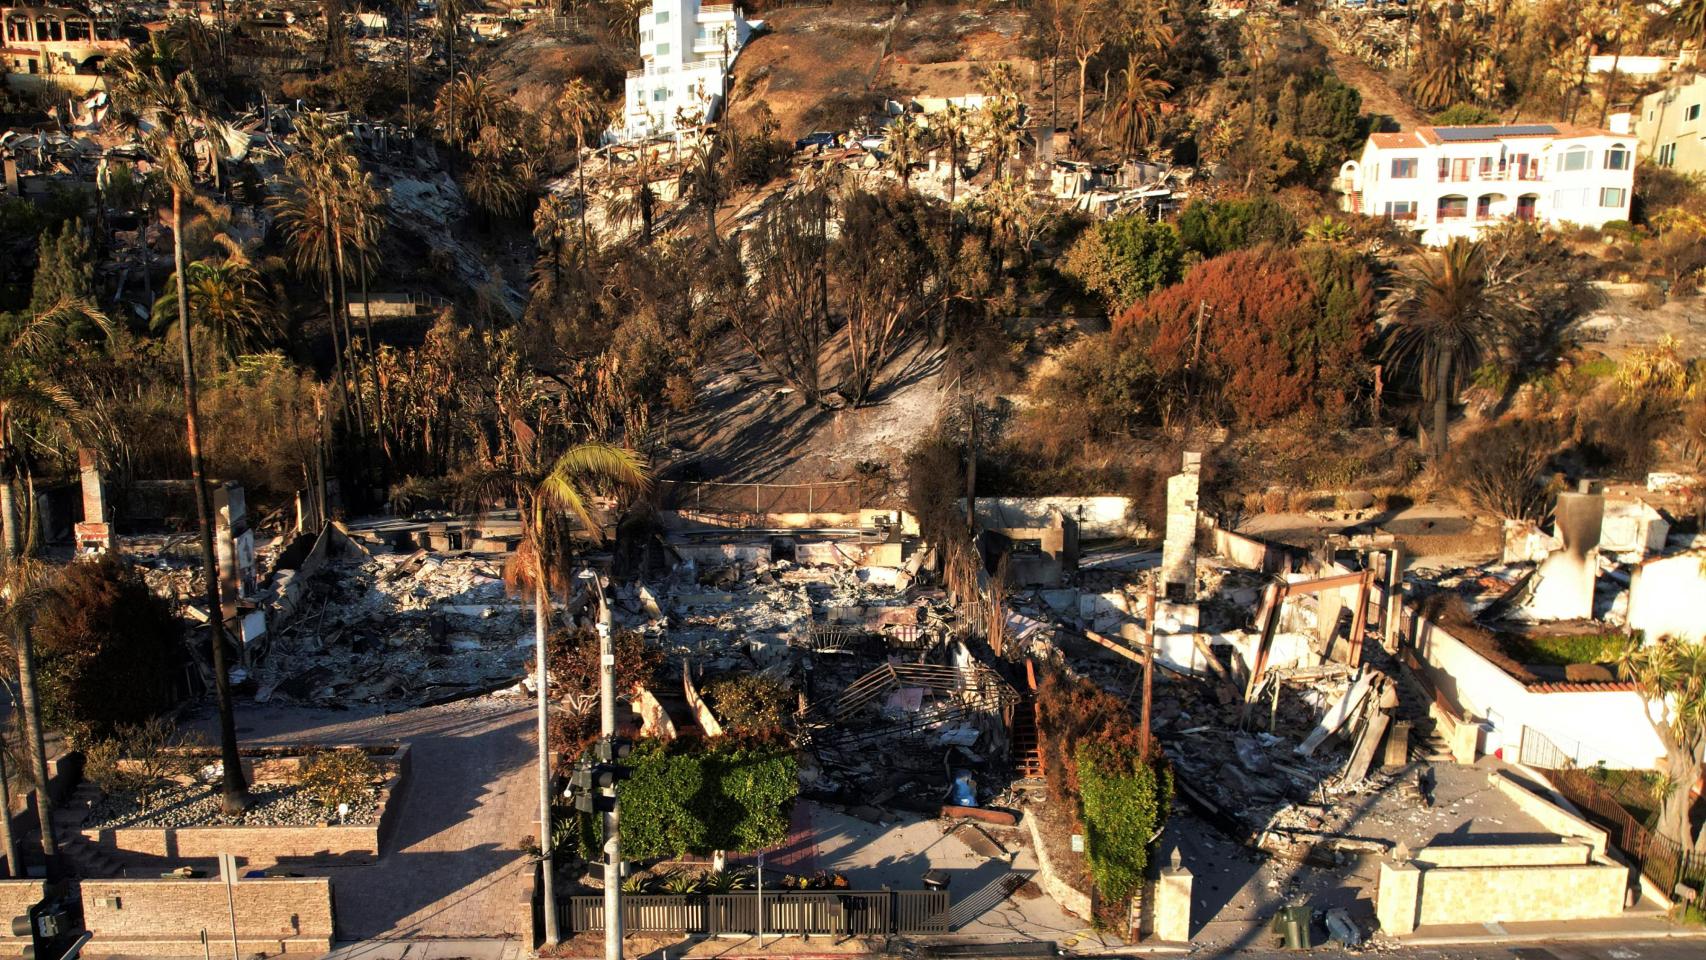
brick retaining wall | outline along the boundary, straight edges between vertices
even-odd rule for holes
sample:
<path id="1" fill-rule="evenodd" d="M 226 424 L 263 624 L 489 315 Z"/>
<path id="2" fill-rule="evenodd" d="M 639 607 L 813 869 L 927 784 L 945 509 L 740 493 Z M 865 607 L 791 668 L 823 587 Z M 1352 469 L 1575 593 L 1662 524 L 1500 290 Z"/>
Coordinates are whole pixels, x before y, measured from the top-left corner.
<path id="1" fill-rule="evenodd" d="M 166 879 L 148 880 L 111 879 L 83 881 L 82 896 L 86 926 L 92 936 L 88 952 L 104 954 L 187 956 L 201 953 L 200 933 L 205 929 L 212 944 L 229 943 L 232 922 L 222 879 L 190 880 Z M 240 881 L 233 888 L 238 938 L 243 954 L 288 952 L 323 953 L 331 949 L 335 934 L 331 881 L 327 878 L 271 878 Z"/>
<path id="2" fill-rule="evenodd" d="M 25 915 L 29 907 L 42 899 L 46 883 L 41 880 L 10 880 L 0 880 L 0 956 L 20 956 L 24 947 L 30 943 L 30 938 L 13 936 L 11 932 L 11 920 L 15 917 Z"/>
<path id="3" fill-rule="evenodd" d="M 147 855 L 172 860 L 212 859 L 223 853 L 230 853 L 258 867 L 286 861 L 336 861 L 342 864 L 368 863 L 378 859 L 400 816 L 401 799 L 411 774 L 410 749 L 406 744 L 374 759 L 391 766 L 391 774 L 377 796 L 381 815 L 376 823 L 297 826 L 220 826 L 165 828 L 131 827 L 80 831 L 89 841 L 115 853 Z M 272 764 L 275 771 L 289 765 L 294 757 L 255 757 L 257 765 Z"/>

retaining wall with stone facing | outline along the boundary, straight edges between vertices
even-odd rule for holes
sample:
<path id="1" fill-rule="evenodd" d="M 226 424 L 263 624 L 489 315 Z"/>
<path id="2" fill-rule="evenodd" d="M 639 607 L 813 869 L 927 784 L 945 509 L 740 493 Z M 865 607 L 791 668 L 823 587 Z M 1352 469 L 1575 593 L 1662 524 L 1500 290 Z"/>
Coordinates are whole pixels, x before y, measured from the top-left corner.
<path id="1" fill-rule="evenodd" d="M 1493 771 L 1489 782 L 1547 829 L 1560 833 L 1560 840 L 1527 844 L 1458 844 L 1424 847 L 1405 862 L 1381 862 L 1376 897 L 1376 913 L 1381 929 L 1390 935 L 1406 935 L 1423 926 L 1498 922 L 1561 921 L 1618 917 L 1624 910 L 1631 882 L 1630 869 L 1606 856 L 1606 833 L 1501 771 Z"/>
<path id="2" fill-rule="evenodd" d="M 11 918 L 25 915 L 30 906 L 40 901 L 44 897 L 45 882 L 41 880 L 0 880 L 0 956 L 20 956 L 24 947 L 30 945 L 30 938 L 14 936 L 11 930 Z"/>
<path id="3" fill-rule="evenodd" d="M 152 856 L 173 860 L 212 859 L 225 852 L 259 865 L 291 861 L 336 861 L 342 864 L 370 863 L 378 858 L 399 817 L 400 798 L 410 776 L 410 748 L 406 745 L 316 745 L 315 750 L 351 746 L 365 750 L 390 774 L 378 793 L 379 820 L 365 824 L 326 823 L 302 826 L 246 826 L 128 827 L 82 830 L 82 835 L 92 843 L 115 853 Z M 294 779 L 308 750 L 299 746 L 295 747 L 245 749 L 244 765 L 253 782 L 274 782 Z"/>
<path id="4" fill-rule="evenodd" d="M 201 933 L 206 930 L 210 943 L 230 945 L 232 906 L 228 906 L 224 881 L 220 879 L 84 880 L 81 887 L 86 926 L 92 937 L 87 951 L 108 955 L 190 956 L 202 952 Z M 238 944 L 242 955 L 290 953 L 323 954 L 331 949 L 335 937 L 331 881 L 324 877 L 247 879 L 234 884 L 231 892 L 237 923 Z"/>
<path id="5" fill-rule="evenodd" d="M 1586 844 L 1572 844 L 1582 861 L 1571 864 L 1516 866 L 1436 866 L 1426 861 L 1434 852 L 1427 848 L 1417 852 L 1417 860 L 1405 864 L 1381 863 L 1375 906 L 1381 929 L 1394 936 L 1411 933 L 1421 926 L 1499 922 L 1558 921 L 1611 918 L 1622 914 L 1629 883 L 1629 868 L 1602 858 L 1587 860 L 1590 852 Z"/>

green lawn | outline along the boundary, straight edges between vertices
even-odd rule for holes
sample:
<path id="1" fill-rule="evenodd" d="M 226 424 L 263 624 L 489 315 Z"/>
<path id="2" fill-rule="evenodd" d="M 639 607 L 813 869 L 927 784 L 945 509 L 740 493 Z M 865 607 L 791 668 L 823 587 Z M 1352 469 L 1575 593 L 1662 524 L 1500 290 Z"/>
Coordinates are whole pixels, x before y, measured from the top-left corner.
<path id="1" fill-rule="evenodd" d="M 1615 634 L 1533 635 L 1500 634 L 1499 641 L 1508 656 L 1524 665 L 1568 666 L 1574 664 L 1609 663 L 1615 661 L 1627 642 L 1623 636 Z"/>

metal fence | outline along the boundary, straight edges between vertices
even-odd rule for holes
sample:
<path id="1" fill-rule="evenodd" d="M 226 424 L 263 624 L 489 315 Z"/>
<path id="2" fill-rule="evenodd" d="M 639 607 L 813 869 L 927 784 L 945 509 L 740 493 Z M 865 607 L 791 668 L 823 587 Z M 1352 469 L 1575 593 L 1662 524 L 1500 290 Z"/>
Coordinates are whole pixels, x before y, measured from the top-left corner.
<path id="1" fill-rule="evenodd" d="M 863 490 L 859 481 L 804 484 L 736 483 L 661 481 L 655 484 L 656 503 L 659 508 L 709 514 L 756 515 L 798 513 L 857 513 L 863 505 Z"/>
<path id="2" fill-rule="evenodd" d="M 797 936 L 862 936 L 915 935 L 947 932 L 949 907 L 947 891 L 782 891 L 760 895 L 754 891 L 725 894 L 623 895 L 621 904 L 625 933 L 748 934 L 766 933 Z M 562 924 L 570 934 L 603 930 L 604 924 L 603 896 L 571 896 L 560 903 Z"/>
<path id="3" fill-rule="evenodd" d="M 1706 855 L 1689 849 L 1652 831 L 1629 812 L 1618 794 L 1594 777 L 1591 771 L 1577 766 L 1570 756 L 1540 732 L 1524 726 L 1519 753 L 1523 764 L 1539 769 L 1555 789 L 1610 835 L 1608 839 L 1631 859 L 1644 876 L 1679 903 L 1696 908 L 1702 904 L 1702 891 L 1706 886 Z"/>

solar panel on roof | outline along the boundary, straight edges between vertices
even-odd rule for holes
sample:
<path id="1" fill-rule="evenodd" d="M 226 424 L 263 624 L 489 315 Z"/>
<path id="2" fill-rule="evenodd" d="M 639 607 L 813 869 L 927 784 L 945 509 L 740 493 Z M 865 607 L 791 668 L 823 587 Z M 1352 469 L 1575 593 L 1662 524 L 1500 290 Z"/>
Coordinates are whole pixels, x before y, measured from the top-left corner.
<path id="1" fill-rule="evenodd" d="M 1490 140 L 1505 137 L 1533 136 L 1540 135 L 1555 135 L 1559 132 L 1555 126 L 1548 124 L 1529 124 L 1527 125 L 1501 125 L 1454 127 L 1435 127 L 1435 134 L 1445 142 Z"/>

